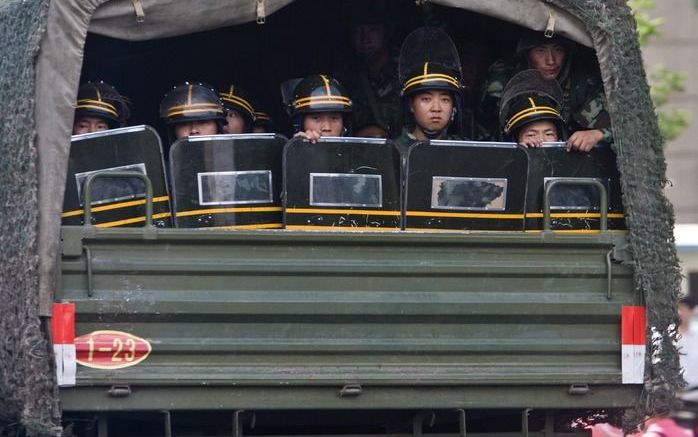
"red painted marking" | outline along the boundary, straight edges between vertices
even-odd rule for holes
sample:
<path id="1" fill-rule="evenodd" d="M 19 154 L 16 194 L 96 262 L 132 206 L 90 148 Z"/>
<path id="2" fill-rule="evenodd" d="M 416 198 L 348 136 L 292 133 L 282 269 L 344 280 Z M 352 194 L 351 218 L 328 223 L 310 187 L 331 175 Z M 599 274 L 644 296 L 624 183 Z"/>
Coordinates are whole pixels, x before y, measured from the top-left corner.
<path id="1" fill-rule="evenodd" d="M 73 344 L 74 340 L 75 320 L 75 305 L 72 303 L 53 303 L 51 325 L 53 341 L 54 344 Z"/>
<path id="2" fill-rule="evenodd" d="M 152 349 L 150 343 L 146 340 L 126 332 L 114 331 L 95 331 L 88 334 L 83 335 L 75 339 L 77 362 L 85 366 L 100 369 L 117 369 L 132 366 L 140 363 L 148 357 Z"/>
<path id="3" fill-rule="evenodd" d="M 621 340 L 623 345 L 645 345 L 646 313 L 645 307 L 639 306 L 622 306 Z"/>

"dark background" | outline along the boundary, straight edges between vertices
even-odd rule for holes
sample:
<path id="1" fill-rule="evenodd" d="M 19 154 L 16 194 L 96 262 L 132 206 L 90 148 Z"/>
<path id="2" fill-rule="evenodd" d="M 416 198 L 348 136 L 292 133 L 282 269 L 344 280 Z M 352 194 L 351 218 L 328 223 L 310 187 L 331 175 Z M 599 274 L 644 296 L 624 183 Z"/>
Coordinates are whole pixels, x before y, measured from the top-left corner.
<path id="1" fill-rule="evenodd" d="M 113 85 L 134 103 L 129 125 L 147 124 L 162 130 L 158 110 L 161 99 L 172 87 L 185 81 L 208 83 L 219 89 L 231 83 L 245 90 L 254 99 L 257 109 L 270 113 L 277 124 L 277 131 L 288 134 L 289 125 L 281 100 L 279 86 L 284 80 L 313 73 L 333 73 L 339 60 L 352 56 L 349 40 L 348 2 L 321 0 L 299 0 L 267 17 L 266 24 L 251 23 L 178 37 L 139 42 L 130 42 L 88 33 L 81 81 L 102 80 Z M 442 26 L 451 36 L 459 50 L 466 74 L 471 71 L 467 92 L 472 96 L 476 95 L 490 63 L 514 50 L 520 29 L 514 25 L 459 9 L 430 5 L 418 7 L 413 0 L 386 0 L 389 12 L 387 19 L 391 28 L 391 44 L 398 49 L 404 37 L 415 28 L 426 24 Z M 353 10 L 361 3 L 351 2 Z"/>

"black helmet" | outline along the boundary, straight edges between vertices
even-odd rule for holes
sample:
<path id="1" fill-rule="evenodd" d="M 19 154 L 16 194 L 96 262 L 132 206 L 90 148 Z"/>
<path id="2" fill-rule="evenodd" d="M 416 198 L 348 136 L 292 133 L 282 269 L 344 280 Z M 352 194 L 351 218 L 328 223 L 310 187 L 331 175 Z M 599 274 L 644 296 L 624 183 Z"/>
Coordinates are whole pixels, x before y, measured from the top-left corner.
<path id="1" fill-rule="evenodd" d="M 245 121 L 246 130 L 250 131 L 255 119 L 255 111 L 251 99 L 247 96 L 245 92 L 231 84 L 225 91 L 219 92 L 221 102 L 225 110 L 236 110 L 242 115 Z"/>
<path id="2" fill-rule="evenodd" d="M 562 141 L 566 136 L 565 122 L 561 114 L 561 104 L 563 93 L 558 83 L 553 79 L 546 79 L 538 70 L 526 70 L 517 74 L 508 82 L 503 91 L 500 106 L 500 124 L 506 139 L 516 140 L 519 130 L 531 122 L 545 120 L 553 122 L 557 128 L 559 137 Z"/>
<path id="3" fill-rule="evenodd" d="M 544 32 L 528 30 L 521 33 L 521 35 L 517 43 L 516 52 L 517 56 L 523 56 L 530 50 L 536 47 L 548 44 L 559 44 L 565 47 L 566 50 L 570 50 L 572 47 L 570 40 L 558 35 L 546 36 Z"/>
<path id="4" fill-rule="evenodd" d="M 337 80 L 326 75 L 316 74 L 304 78 L 295 88 L 293 98 L 290 103 L 292 117 L 309 113 L 326 112 L 335 112 L 348 113 L 352 111 L 353 104 L 351 100 L 344 89 Z"/>
<path id="5" fill-rule="evenodd" d="M 424 62 L 421 67 L 413 69 L 412 72 L 408 73 L 406 79 L 403 83 L 402 96 L 408 96 L 421 91 L 438 90 L 449 91 L 459 95 L 462 91 L 463 87 L 459 73 L 443 65 L 436 63 Z"/>
<path id="6" fill-rule="evenodd" d="M 193 83 L 185 82 L 185 83 L 174 87 L 170 92 L 165 95 L 160 105 L 160 116 L 166 124 L 173 124 L 193 121 L 210 120 L 218 120 L 222 123 L 225 123 L 224 111 L 220 101 L 216 92 L 212 87 L 202 83 Z"/>
<path id="7" fill-rule="evenodd" d="M 560 114 L 558 102 L 548 97 L 532 93 L 528 95 L 520 95 L 512 101 L 509 107 L 509 114 L 503 127 L 504 134 L 509 138 L 516 139 L 521 128 L 532 122 L 546 120 L 553 122 L 557 128 L 559 137 L 564 137 L 564 124 Z"/>
<path id="8" fill-rule="evenodd" d="M 424 91 L 445 91 L 452 94 L 454 111 L 451 115 L 451 122 L 442 130 L 438 132 L 424 132 L 429 137 L 437 137 L 449 129 L 452 121 L 456 120 L 455 130 L 460 131 L 460 114 L 462 107 L 462 94 L 463 90 L 460 59 L 454 43 L 447 33 L 437 27 L 420 27 L 411 32 L 402 43 L 399 60 L 399 78 L 402 85 L 401 93 L 407 124 L 415 123 L 412 113 L 409 110 L 409 98 L 415 94 Z"/>
<path id="9" fill-rule="evenodd" d="M 463 88 L 460 70 L 461 66 L 458 53 L 452 40 L 442 29 L 435 27 L 420 27 L 411 32 L 404 40 L 401 48 L 399 62 L 399 77 L 402 84 L 401 96 L 408 96 L 420 91 L 437 90 L 450 91 L 460 96 Z"/>
<path id="10" fill-rule="evenodd" d="M 254 127 L 262 127 L 267 132 L 274 132 L 274 123 L 271 117 L 268 113 L 261 111 L 255 111 L 254 116 L 255 114 Z"/>
<path id="11" fill-rule="evenodd" d="M 102 81 L 97 82 L 86 82 L 79 86 L 75 111 L 75 117 L 88 116 L 98 117 L 106 120 L 110 128 L 115 128 L 120 126 L 127 120 L 130 115 L 128 100 L 123 96 L 112 86 Z"/>

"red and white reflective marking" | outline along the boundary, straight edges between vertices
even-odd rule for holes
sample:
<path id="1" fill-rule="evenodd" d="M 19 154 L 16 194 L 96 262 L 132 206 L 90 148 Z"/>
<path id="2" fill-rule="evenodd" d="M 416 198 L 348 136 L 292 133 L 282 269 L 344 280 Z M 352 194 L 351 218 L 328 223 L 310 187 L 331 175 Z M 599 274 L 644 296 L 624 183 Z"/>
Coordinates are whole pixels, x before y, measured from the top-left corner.
<path id="1" fill-rule="evenodd" d="M 646 349 L 646 316 L 645 307 L 639 306 L 622 306 L 622 324 L 621 328 L 622 352 L 622 384 L 640 384 L 644 383 L 644 376 Z"/>
<path id="2" fill-rule="evenodd" d="M 58 386 L 74 386 L 76 383 L 76 350 L 74 342 L 75 332 L 75 305 L 72 303 L 54 303 L 52 312 L 51 325 L 54 352 L 56 363 Z"/>

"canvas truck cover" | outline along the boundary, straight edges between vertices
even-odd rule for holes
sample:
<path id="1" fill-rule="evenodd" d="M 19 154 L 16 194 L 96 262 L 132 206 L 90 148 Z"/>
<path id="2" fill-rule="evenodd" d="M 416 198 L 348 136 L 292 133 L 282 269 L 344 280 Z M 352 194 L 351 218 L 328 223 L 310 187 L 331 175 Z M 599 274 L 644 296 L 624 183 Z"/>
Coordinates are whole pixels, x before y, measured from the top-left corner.
<path id="1" fill-rule="evenodd" d="M 3 261 L 0 265 L 2 290 L 11 290 L 0 310 L 4 333 L 15 333 L 0 340 L 0 411 L 11 420 L 18 420 L 36 433 L 53 433 L 59 418 L 47 410 L 58 405 L 46 343 L 34 342 L 33 366 L 17 362 L 25 355 L 8 352 L 26 348 L 26 333 L 38 332 L 39 314 L 48 316 L 52 290 L 55 286 L 61 210 L 75 98 L 81 69 L 85 39 L 88 31 L 130 40 L 162 38 L 274 17 L 273 13 L 291 2 L 287 0 L 200 0 L 193 11 L 191 2 L 171 0 L 74 0 L 26 2 L 11 0 L 0 5 L 0 31 L 4 33 L 0 101 L 6 102 L 1 113 L 0 151 L 3 157 L 0 190 Z M 648 310 L 648 329 L 658 333 L 647 354 L 659 360 L 657 365 L 648 364 L 646 379 L 648 385 L 639 415 L 665 411 L 673 404 L 673 392 L 679 385 L 678 360 L 669 326 L 674 322 L 675 302 L 680 279 L 677 256 L 673 244 L 673 210 L 662 192 L 666 179 L 662 143 L 649 92 L 630 8 L 621 0 L 433 0 L 435 4 L 471 10 L 538 30 L 549 28 L 596 50 L 613 124 L 618 167 L 622 175 L 623 201 L 626 211 L 637 288 L 643 292 Z"/>

